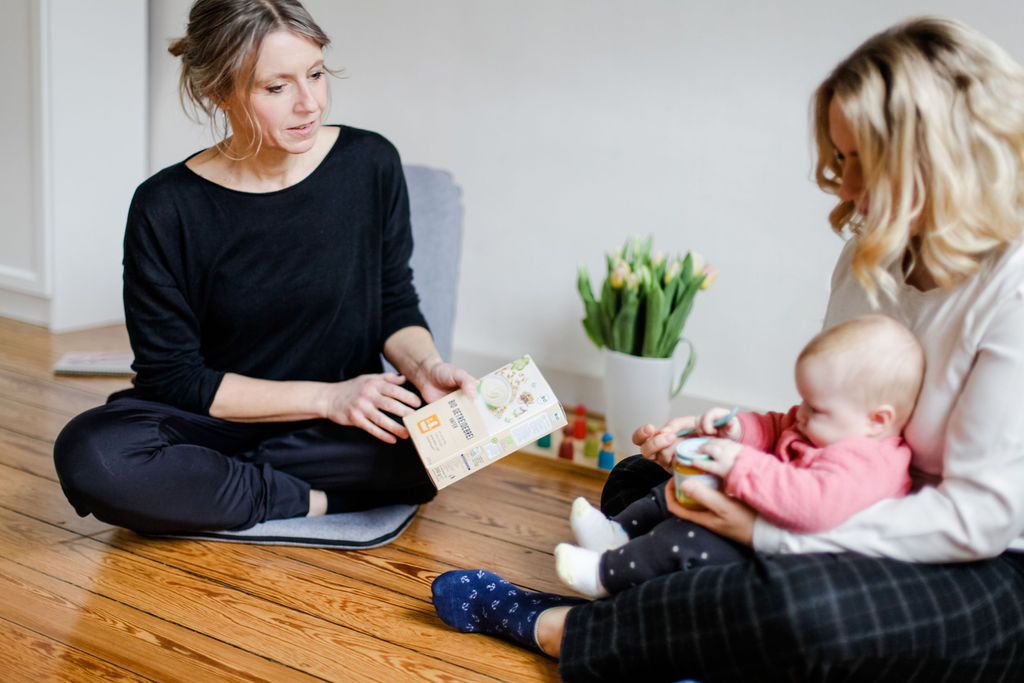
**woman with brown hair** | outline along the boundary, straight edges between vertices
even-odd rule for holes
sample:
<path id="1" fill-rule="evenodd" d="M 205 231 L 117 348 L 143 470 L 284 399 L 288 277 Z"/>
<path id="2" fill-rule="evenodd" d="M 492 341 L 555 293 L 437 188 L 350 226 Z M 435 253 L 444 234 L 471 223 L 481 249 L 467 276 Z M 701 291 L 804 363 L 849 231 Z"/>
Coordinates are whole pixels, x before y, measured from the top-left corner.
<path id="1" fill-rule="evenodd" d="M 442 361 L 420 311 L 408 261 L 412 247 L 407 194 L 400 159 L 392 144 L 376 133 L 323 123 L 328 98 L 324 52 L 329 40 L 298 1 L 290 0 L 198 0 L 192 7 L 186 36 L 172 43 L 170 53 L 181 58 L 181 99 L 224 125 L 224 138 L 217 144 L 157 173 L 138 188 L 130 207 L 125 238 L 124 291 L 126 321 L 134 354 L 135 386 L 71 421 L 55 442 L 55 460 L 62 487 L 78 513 L 148 533 L 247 528 L 265 520 L 363 509 L 387 504 L 426 502 L 436 494 L 399 418 L 457 388 L 474 391 L 469 373 Z M 401 374 L 382 372 L 381 353 Z"/>

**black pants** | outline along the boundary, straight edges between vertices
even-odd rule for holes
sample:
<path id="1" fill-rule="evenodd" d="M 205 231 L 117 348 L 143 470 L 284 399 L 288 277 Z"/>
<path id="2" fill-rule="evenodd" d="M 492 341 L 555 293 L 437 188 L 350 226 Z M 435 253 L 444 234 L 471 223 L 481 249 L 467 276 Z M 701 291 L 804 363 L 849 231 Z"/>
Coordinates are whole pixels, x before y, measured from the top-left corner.
<path id="1" fill-rule="evenodd" d="M 913 564 L 846 553 L 754 557 L 751 561 L 708 566 L 655 578 L 611 597 L 572 608 L 568 614 L 562 643 L 559 670 L 565 681 L 620 680 L 673 681 L 689 677 L 709 683 L 725 681 L 908 681 L 991 682 L 1024 680 L 1024 555 L 1009 552 L 988 561 L 942 565 Z M 614 514 L 668 476 L 659 466 L 631 457 L 611 472 L 603 498 L 606 514 Z"/>
<path id="2" fill-rule="evenodd" d="M 284 423 L 237 423 L 189 412 L 161 403 L 122 397 L 75 417 L 60 433 L 54 447 L 55 464 L 62 488 L 79 515 L 93 514 L 99 520 L 149 534 L 198 530 L 245 529 L 265 520 L 301 516 L 308 512 L 311 487 L 331 493 L 332 511 L 363 509 L 397 503 L 423 503 L 437 494 L 408 439 L 391 446 L 356 428 L 341 426 L 325 420 Z"/>
<path id="3" fill-rule="evenodd" d="M 611 518 L 625 529 L 631 540 L 619 548 L 607 551 L 601 555 L 600 573 L 603 586 L 611 593 L 616 593 L 655 577 L 681 570 L 692 569 L 709 564 L 719 564 L 747 560 L 752 554 L 750 549 L 733 542 L 699 525 L 676 516 L 669 511 L 666 504 L 664 483 L 658 483 L 644 496 L 630 504 L 621 512 Z"/>

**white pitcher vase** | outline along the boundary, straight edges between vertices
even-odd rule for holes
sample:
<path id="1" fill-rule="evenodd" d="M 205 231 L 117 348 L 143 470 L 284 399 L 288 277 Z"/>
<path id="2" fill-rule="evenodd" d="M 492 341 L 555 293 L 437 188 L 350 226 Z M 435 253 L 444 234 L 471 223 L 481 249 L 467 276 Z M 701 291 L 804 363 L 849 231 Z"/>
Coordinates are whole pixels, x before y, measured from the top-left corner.
<path id="1" fill-rule="evenodd" d="M 632 442 L 632 434 L 639 427 L 650 422 L 659 428 L 668 421 L 671 401 L 681 390 L 693 368 L 696 360 L 696 354 L 690 341 L 683 338 L 671 358 L 656 358 L 636 356 L 602 348 L 604 365 L 603 390 L 607 427 L 614 439 L 613 449 L 618 460 L 625 456 L 639 452 Z M 689 350 L 685 363 L 679 363 L 679 348 L 685 346 Z"/>

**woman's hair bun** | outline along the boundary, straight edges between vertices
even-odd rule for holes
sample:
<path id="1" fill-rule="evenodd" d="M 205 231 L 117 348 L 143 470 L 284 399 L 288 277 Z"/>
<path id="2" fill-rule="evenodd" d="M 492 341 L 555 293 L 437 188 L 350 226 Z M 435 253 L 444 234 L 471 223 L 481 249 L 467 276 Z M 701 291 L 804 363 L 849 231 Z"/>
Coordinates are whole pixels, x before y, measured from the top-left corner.
<path id="1" fill-rule="evenodd" d="M 187 36 L 179 38 L 171 42 L 168 48 L 168 52 L 175 57 L 180 57 L 187 51 L 188 45 L 188 38 Z"/>

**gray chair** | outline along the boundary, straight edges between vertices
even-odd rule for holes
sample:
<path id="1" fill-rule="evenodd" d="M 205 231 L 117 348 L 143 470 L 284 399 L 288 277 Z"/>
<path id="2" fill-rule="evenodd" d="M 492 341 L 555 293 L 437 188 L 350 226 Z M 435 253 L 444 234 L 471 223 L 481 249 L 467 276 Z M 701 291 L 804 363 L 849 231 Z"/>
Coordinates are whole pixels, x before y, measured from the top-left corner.
<path id="1" fill-rule="evenodd" d="M 436 346 L 445 360 L 451 360 L 452 340 L 463 225 L 462 191 L 449 172 L 417 165 L 405 165 L 404 169 L 409 195 L 412 231 L 414 245 L 411 260 L 414 285 L 420 297 L 420 306 L 433 335 Z"/>

